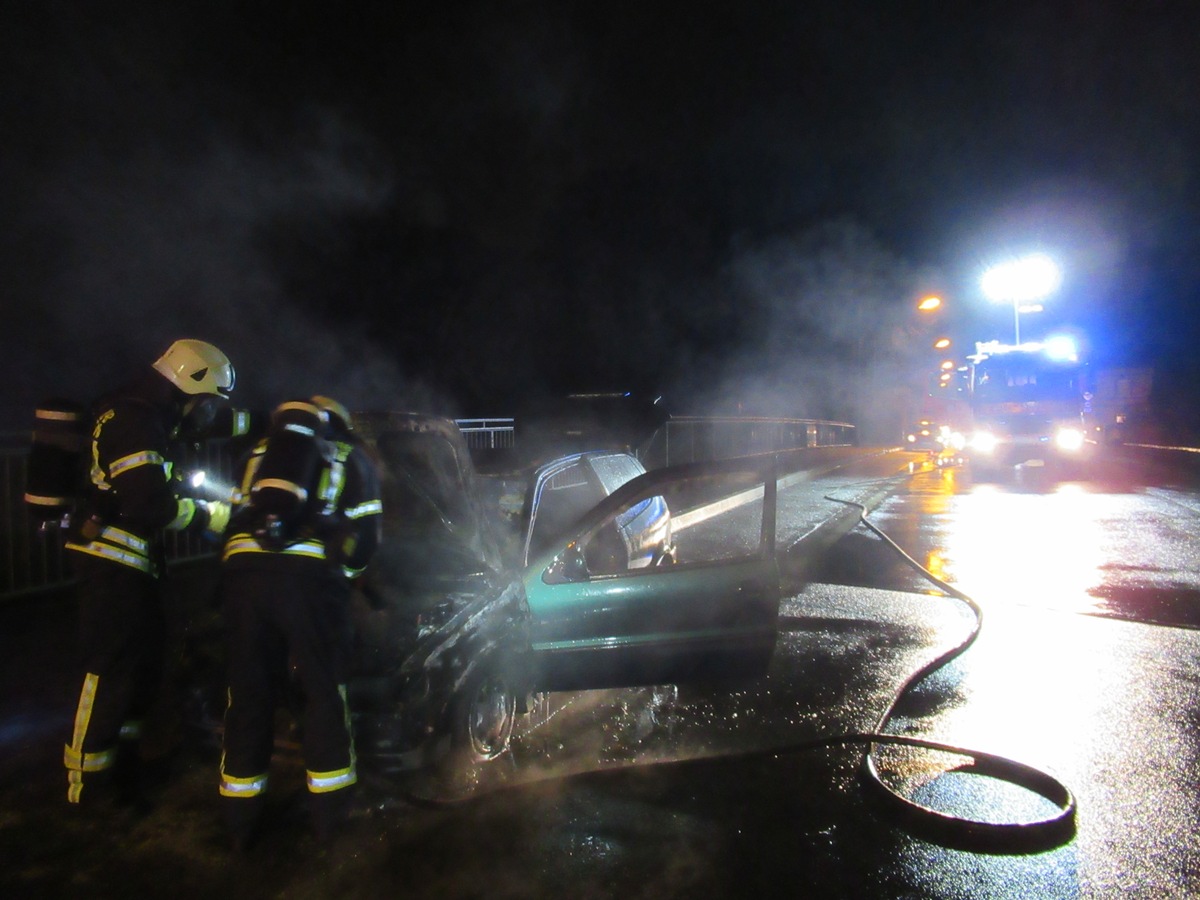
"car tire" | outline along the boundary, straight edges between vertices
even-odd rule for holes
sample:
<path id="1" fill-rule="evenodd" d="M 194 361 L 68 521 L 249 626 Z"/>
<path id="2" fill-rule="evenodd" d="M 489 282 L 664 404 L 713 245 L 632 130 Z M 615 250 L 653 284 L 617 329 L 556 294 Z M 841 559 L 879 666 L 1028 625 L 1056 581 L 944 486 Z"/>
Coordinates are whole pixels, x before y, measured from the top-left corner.
<path id="1" fill-rule="evenodd" d="M 508 750 L 516 717 L 516 694 L 512 680 L 501 665 L 485 662 L 472 673 L 452 701 L 450 729 L 453 762 L 454 766 L 479 766 L 497 758 Z"/>
<path id="2" fill-rule="evenodd" d="M 486 788 L 502 785 L 508 774 L 497 768 L 497 760 L 508 752 L 517 713 L 513 680 L 499 664 L 486 662 L 473 672 L 450 702 L 446 732 L 449 736 L 449 751 L 438 760 L 433 773 L 437 792 L 443 800 L 466 800 Z"/>

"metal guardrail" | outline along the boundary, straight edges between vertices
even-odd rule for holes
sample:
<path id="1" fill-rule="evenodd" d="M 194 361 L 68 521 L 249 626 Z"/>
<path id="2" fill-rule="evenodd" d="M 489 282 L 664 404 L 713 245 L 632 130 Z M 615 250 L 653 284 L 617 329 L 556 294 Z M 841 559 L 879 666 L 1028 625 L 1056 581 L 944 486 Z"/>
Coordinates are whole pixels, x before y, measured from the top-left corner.
<path id="1" fill-rule="evenodd" d="M 3 570 L 0 574 L 0 600 L 12 599 L 64 587 L 72 581 L 62 527 L 58 522 L 39 527 L 28 515 L 24 501 L 29 437 L 28 432 L 0 433 L 0 557 L 3 561 Z M 183 472 L 204 470 L 209 480 L 219 482 L 231 478 L 233 462 L 223 442 L 213 441 L 184 453 Z M 215 548 L 197 535 L 168 533 L 165 542 L 167 566 L 213 556 Z"/>
<path id="2" fill-rule="evenodd" d="M 812 447 L 851 446 L 856 445 L 856 430 L 854 425 L 842 422 L 810 419 L 785 419 L 750 417 L 671 417 L 636 452 L 648 469 L 680 464 L 753 455 L 761 453 Z"/>
<path id="3" fill-rule="evenodd" d="M 483 449 L 507 449 L 515 446 L 515 420 L 511 418 L 476 418 L 472 419 L 455 419 L 466 440 L 468 449 L 472 450 Z"/>

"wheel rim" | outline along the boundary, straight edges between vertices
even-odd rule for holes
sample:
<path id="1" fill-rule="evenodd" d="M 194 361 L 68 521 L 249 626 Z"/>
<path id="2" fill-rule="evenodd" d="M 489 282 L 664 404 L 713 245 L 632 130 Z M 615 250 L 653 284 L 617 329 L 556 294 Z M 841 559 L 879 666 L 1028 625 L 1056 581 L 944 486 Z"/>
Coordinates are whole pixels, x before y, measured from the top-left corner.
<path id="1" fill-rule="evenodd" d="M 491 674 L 483 680 L 474 694 L 468 709 L 468 736 L 474 753 L 485 760 L 493 758 L 506 750 L 512 730 L 515 713 L 515 699 L 504 680 Z"/>

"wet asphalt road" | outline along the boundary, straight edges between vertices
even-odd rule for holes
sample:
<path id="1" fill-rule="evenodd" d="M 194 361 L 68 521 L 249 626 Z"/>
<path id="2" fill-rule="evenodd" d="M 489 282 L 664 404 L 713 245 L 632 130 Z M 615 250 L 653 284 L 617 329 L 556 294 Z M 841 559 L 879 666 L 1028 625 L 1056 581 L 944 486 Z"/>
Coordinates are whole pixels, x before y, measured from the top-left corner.
<path id="1" fill-rule="evenodd" d="M 897 480 L 870 519 L 924 566 L 980 603 L 985 619 L 973 646 L 902 699 L 888 729 L 1020 759 L 1058 777 L 1078 799 L 1077 833 L 1063 844 L 1021 853 L 953 849 L 910 834 L 876 804 L 861 782 L 862 748 L 820 745 L 832 735 L 871 729 L 911 673 L 969 637 L 977 622 L 967 606 L 938 593 L 877 537 L 859 528 L 809 566 L 807 583 L 784 601 L 780 645 L 768 678 L 739 686 L 583 693 L 545 726 L 523 737 L 495 773 L 494 789 L 457 801 L 429 782 L 364 784 L 350 829 L 330 847 L 318 847 L 307 833 L 300 766 L 284 747 L 273 771 L 270 832 L 248 855 L 230 856 L 218 828 L 215 791 L 216 751 L 192 740 L 176 748 L 168 778 L 149 809 L 86 818 L 66 808 L 59 756 L 76 687 L 69 667 L 74 633 L 68 603 L 48 597 L 14 608 L 2 640 L 0 887 L 5 896 L 178 897 L 745 897 L 1188 897 L 1200 858 L 1196 766 L 1200 603 L 1200 495 L 1171 471 L 1124 459 L 1103 464 L 1089 480 L 1057 481 L 1034 472 L 1000 485 L 973 483 L 968 469 L 925 469 Z M 955 765 L 907 751 L 881 751 L 880 760 L 925 799 L 955 813 L 1006 822 L 1045 812 L 1026 793 L 988 778 L 930 774 Z M 809 503 L 828 490 L 855 499 L 870 487 L 818 485 Z"/>

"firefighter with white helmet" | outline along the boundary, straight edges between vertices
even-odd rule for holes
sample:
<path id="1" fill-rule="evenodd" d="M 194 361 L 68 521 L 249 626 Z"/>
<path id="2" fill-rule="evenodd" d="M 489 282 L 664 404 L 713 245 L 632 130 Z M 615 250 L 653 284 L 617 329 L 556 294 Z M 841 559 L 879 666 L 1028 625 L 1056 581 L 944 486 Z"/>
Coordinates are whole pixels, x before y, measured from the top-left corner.
<path id="1" fill-rule="evenodd" d="M 164 569 L 162 543 L 165 531 L 221 533 L 229 517 L 229 503 L 207 502 L 182 495 L 181 483 L 174 475 L 168 448 L 181 425 L 200 408 L 223 404 L 235 384 L 234 368 L 225 354 L 213 344 L 187 338 L 173 343 L 143 374 L 94 403 L 89 436 L 89 482 L 79 510 L 73 517 L 66 545 L 77 582 L 83 679 L 70 739 L 64 751 L 69 803 L 87 806 L 104 799 L 134 799 L 144 764 L 139 746 L 142 725 L 161 684 L 165 634 L 159 583 Z"/>

